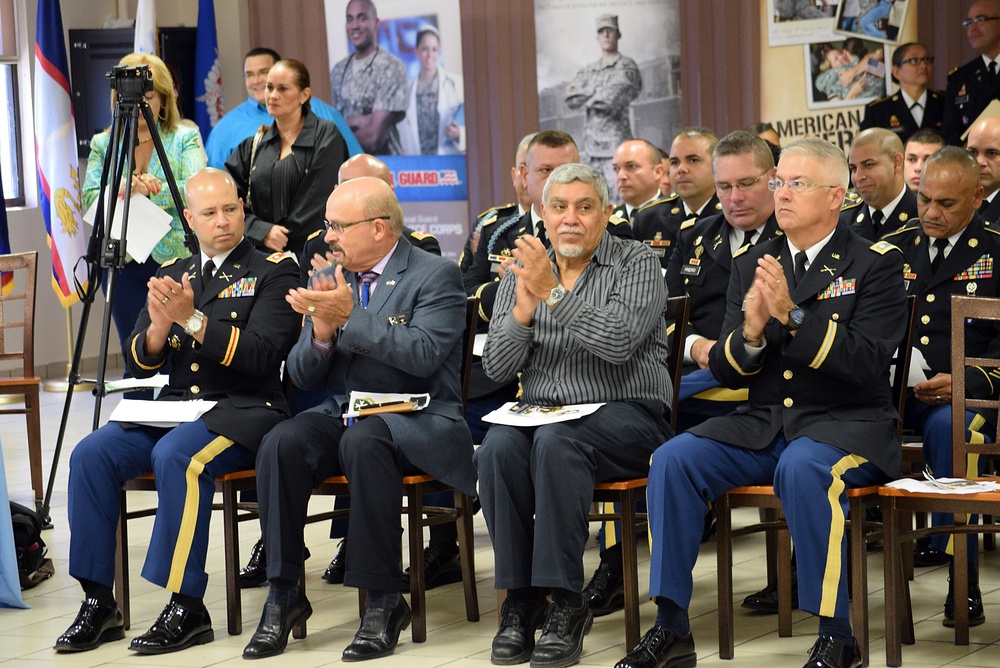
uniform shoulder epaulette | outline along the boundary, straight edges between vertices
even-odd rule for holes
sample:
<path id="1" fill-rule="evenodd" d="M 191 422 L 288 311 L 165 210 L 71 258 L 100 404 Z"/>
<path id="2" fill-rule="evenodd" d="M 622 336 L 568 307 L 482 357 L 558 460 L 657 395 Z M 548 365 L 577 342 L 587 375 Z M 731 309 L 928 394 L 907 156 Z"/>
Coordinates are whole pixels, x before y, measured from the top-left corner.
<path id="1" fill-rule="evenodd" d="M 882 255 L 892 250 L 898 251 L 902 253 L 901 249 L 894 245 L 886 241 L 882 240 L 877 242 L 870 246 L 870 249 Z"/>
<path id="2" fill-rule="evenodd" d="M 683 222 L 682 222 L 679 229 L 683 231 L 694 226 L 698 222 L 698 218 L 691 218 Z"/>
<path id="3" fill-rule="evenodd" d="M 413 230 L 410 234 L 411 237 L 419 241 L 422 241 L 429 238 L 434 238 L 434 235 L 428 232 L 419 230 Z"/>
<path id="4" fill-rule="evenodd" d="M 949 71 L 947 76 L 950 76 L 960 69 L 961 66 L 957 66 L 950 71 Z"/>
<path id="5" fill-rule="evenodd" d="M 734 254 L 733 252 L 732 258 L 734 259 L 749 251 L 752 247 L 752 244 L 747 244 L 738 249 Z"/>
<path id="6" fill-rule="evenodd" d="M 175 263 L 181 258 L 177 257 L 176 257 L 169 260 L 168 260 L 161 265 L 161 268 L 165 268 L 170 266 Z"/>
<path id="7" fill-rule="evenodd" d="M 325 229 L 319 229 L 310 234 L 307 238 L 307 242 L 312 240 L 321 234 L 325 232 Z"/>
<path id="8" fill-rule="evenodd" d="M 883 239 L 896 236 L 916 230 L 920 228 L 920 224 L 913 224 L 915 225 L 905 226 L 893 231 L 883 235 Z"/>
<path id="9" fill-rule="evenodd" d="M 988 232 L 998 235 L 1000 235 L 1000 230 L 997 229 L 991 226 L 987 220 L 986 224 L 984 224 L 983 229 Z"/>
<path id="10" fill-rule="evenodd" d="M 285 259 L 294 259 L 295 258 L 294 254 L 289 251 L 282 251 L 273 253 L 266 258 L 266 260 L 275 264 L 279 263 Z"/>
<path id="11" fill-rule="evenodd" d="M 890 100 L 896 95 L 888 95 L 883 97 L 882 97 L 872 101 L 869 104 L 869 106 L 873 106 Z"/>
<path id="12" fill-rule="evenodd" d="M 634 213 L 642 212 L 653 207 L 664 203 L 669 200 L 665 198 L 660 198 L 649 203 L 637 209 Z"/>
<path id="13" fill-rule="evenodd" d="M 842 205 L 841 210 L 842 211 L 857 207 L 863 203 L 863 199 L 855 192 L 848 192 Z"/>
<path id="14" fill-rule="evenodd" d="M 669 195 L 660 200 L 658 200 L 658 202 L 669 201 L 674 201 L 678 199 L 679 197 L 678 193 L 672 191 Z"/>
<path id="15" fill-rule="evenodd" d="M 517 205 L 513 203 L 508 203 L 501 205 L 493 206 L 482 212 L 477 216 L 477 219 L 481 219 L 489 214 L 493 212 L 498 212 L 503 209 L 512 208 Z"/>
<path id="16" fill-rule="evenodd" d="M 481 226 L 485 227 L 490 225 L 501 219 L 507 219 L 505 218 L 501 218 L 499 214 L 499 210 L 504 207 L 493 207 L 492 209 L 488 210 L 476 218 L 481 221 Z M 507 206 L 513 206 L 512 204 Z"/>
<path id="17" fill-rule="evenodd" d="M 941 97 L 942 97 L 946 94 L 942 91 L 939 91 L 928 89 L 928 94 L 930 98 Z"/>

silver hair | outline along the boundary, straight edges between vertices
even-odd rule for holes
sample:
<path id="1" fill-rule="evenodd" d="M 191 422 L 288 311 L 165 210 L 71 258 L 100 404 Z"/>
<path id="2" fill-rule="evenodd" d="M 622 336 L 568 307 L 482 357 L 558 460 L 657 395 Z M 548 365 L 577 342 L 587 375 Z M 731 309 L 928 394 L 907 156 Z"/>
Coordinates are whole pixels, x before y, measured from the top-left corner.
<path id="1" fill-rule="evenodd" d="M 602 211 L 607 207 L 609 199 L 608 187 L 604 177 L 600 172 L 590 166 L 579 163 L 568 163 L 561 165 L 551 172 L 544 187 L 542 199 L 543 203 L 548 201 L 549 190 L 552 184 L 568 184 L 576 181 L 580 181 L 593 187 L 600 200 L 600 207 Z"/>
<path id="2" fill-rule="evenodd" d="M 835 171 L 833 177 L 839 186 L 846 189 L 849 183 L 850 175 L 848 163 L 843 150 L 828 141 L 814 137 L 807 137 L 793 142 L 782 149 L 781 158 L 791 155 L 807 155 L 821 160 L 828 163 Z"/>

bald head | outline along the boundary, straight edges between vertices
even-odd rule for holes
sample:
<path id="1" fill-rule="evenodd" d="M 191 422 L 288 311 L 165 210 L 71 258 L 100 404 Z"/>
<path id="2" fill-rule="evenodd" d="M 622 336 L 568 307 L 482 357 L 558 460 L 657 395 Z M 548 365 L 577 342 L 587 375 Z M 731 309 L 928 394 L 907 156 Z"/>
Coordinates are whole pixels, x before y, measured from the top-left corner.
<path id="1" fill-rule="evenodd" d="M 968 137 L 967 150 L 978 163 L 979 167 L 979 184 L 983 187 L 985 196 L 989 196 L 1000 188 L 1000 118 L 986 118 L 972 125 Z"/>
<path id="2" fill-rule="evenodd" d="M 392 178 L 390 170 L 384 162 L 369 154 L 360 154 L 351 157 L 342 164 L 338 172 L 338 183 L 343 184 L 348 181 L 363 177 L 373 177 L 381 180 L 392 188 Z"/>
<path id="3" fill-rule="evenodd" d="M 903 166 L 904 160 L 902 143 L 896 134 L 883 128 L 871 128 L 858 134 L 851 147 L 848 161 L 855 188 L 864 201 L 872 210 L 881 210 L 891 203 L 905 189 Z"/>
<path id="4" fill-rule="evenodd" d="M 325 215 L 328 229 L 324 239 L 329 246 L 335 263 L 342 265 L 345 270 L 358 272 L 369 270 L 390 252 L 399 239 L 402 229 L 403 213 L 391 187 L 381 179 L 370 176 L 361 176 L 344 182 L 336 188 L 327 200 Z"/>
<path id="5" fill-rule="evenodd" d="M 185 185 L 185 194 L 187 205 L 183 213 L 188 223 L 198 238 L 202 251 L 210 258 L 234 248 L 242 239 L 244 234 L 244 211 L 235 183 L 227 171 L 208 167 L 199 171 L 187 179 Z"/>

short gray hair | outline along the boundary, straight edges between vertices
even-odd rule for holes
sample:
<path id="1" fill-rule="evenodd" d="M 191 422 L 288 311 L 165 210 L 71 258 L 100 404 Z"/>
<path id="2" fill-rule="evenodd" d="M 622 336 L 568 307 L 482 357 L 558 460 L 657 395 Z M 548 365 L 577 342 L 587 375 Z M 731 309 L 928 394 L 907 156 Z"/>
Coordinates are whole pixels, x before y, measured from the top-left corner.
<path id="1" fill-rule="evenodd" d="M 781 158 L 791 155 L 804 155 L 814 157 L 827 163 L 836 170 L 832 177 L 838 182 L 835 184 L 846 189 L 849 183 L 850 177 L 848 162 L 843 150 L 828 141 L 814 137 L 807 137 L 793 142 L 782 149 Z"/>
<path id="2" fill-rule="evenodd" d="M 961 171 L 964 179 L 973 183 L 973 189 L 978 183 L 980 167 L 976 159 L 965 149 L 957 146 L 947 145 L 938 149 L 927 158 L 923 168 L 923 173 L 926 173 L 928 168 L 936 165 L 939 163 L 956 165 Z"/>
<path id="3" fill-rule="evenodd" d="M 600 200 L 600 207 L 602 211 L 607 207 L 609 199 L 608 187 L 604 176 L 594 168 L 580 163 L 566 163 L 558 167 L 550 173 L 543 190 L 542 202 L 547 202 L 551 186 L 555 184 L 567 184 L 578 181 L 590 185 L 594 189 Z"/>

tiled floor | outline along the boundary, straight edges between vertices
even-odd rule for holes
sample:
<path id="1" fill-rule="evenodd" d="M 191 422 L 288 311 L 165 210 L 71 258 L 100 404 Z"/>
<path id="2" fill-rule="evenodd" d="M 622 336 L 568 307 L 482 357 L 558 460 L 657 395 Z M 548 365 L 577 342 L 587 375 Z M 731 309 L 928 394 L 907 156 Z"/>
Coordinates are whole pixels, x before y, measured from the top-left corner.
<path id="1" fill-rule="evenodd" d="M 0 609 L 0 664 L 15 666 L 69 665 L 82 667 L 104 665 L 167 666 L 244 666 L 241 653 L 257 621 L 266 590 L 245 591 L 243 608 L 246 628 L 241 636 L 226 635 L 222 521 L 215 519 L 209 555 L 210 584 L 206 600 L 215 622 L 216 640 L 207 645 L 160 657 L 131 655 L 126 641 L 110 643 L 94 651 L 64 656 L 50 650 L 54 640 L 73 620 L 81 599 L 81 590 L 67 574 L 69 541 L 66 516 L 67 459 L 74 443 L 90 430 L 94 400 L 88 392 L 76 393 L 65 448 L 59 466 L 51 510 L 55 528 L 44 533 L 57 575 L 24 595 L 32 610 Z M 492 586 L 493 563 L 491 547 L 481 516 L 476 517 L 476 561 L 482 619 L 477 624 L 465 621 L 461 584 L 433 590 L 428 596 L 428 642 L 414 645 L 405 631 L 395 655 L 372 665 L 429 668 L 436 666 L 488 666 L 490 641 L 496 627 L 496 600 Z M 801 668 L 817 625 L 809 615 L 796 612 L 793 638 L 778 638 L 775 617 L 754 615 L 736 608 L 737 657 L 729 662 L 718 659 L 714 545 L 704 545 L 696 570 L 695 597 L 690 610 L 701 666 L 743 666 L 765 662 L 769 668 Z M 971 630 L 971 646 L 955 647 L 950 630 L 941 626 L 941 606 L 946 590 L 946 571 L 921 569 L 912 588 L 918 643 L 903 650 L 905 666 L 998 666 L 1000 658 L 1000 557 L 988 552 L 981 577 L 988 623 Z M 338 663 L 358 624 L 356 598 L 352 590 L 326 584 L 319 578 L 336 549 L 325 524 L 307 527 L 307 542 L 314 556 L 308 563 L 307 586 L 315 612 L 309 623 L 310 632 L 306 640 L 292 640 L 284 654 L 261 665 L 312 667 Z M 152 519 L 131 523 L 132 606 L 133 624 L 127 639 L 147 629 L 169 597 L 138 576 Z M 11 498 L 28 504 L 31 497 L 23 420 L 18 416 L 0 416 L 0 430 Z M 612 666 L 624 653 L 622 613 L 598 619 L 585 643 L 581 665 Z M 747 538 L 736 543 L 735 594 L 739 599 L 763 585 L 763 539 Z M 873 666 L 884 665 L 881 553 L 870 555 Z M 48 477 L 65 394 L 43 393 L 43 468 Z M 256 537 L 254 527 L 244 524 L 241 550 L 245 558 Z M 640 555 L 640 587 L 644 590 L 649 556 L 644 548 Z M 642 604 L 642 627 L 649 627 L 655 615 L 652 604 Z M 598 562 L 596 549 L 590 548 L 585 557 L 588 573 Z M 104 417 L 118 399 L 105 401 Z M 313 502 L 325 508 L 331 500 L 321 497 Z M 752 516 L 736 514 L 737 524 Z"/>

